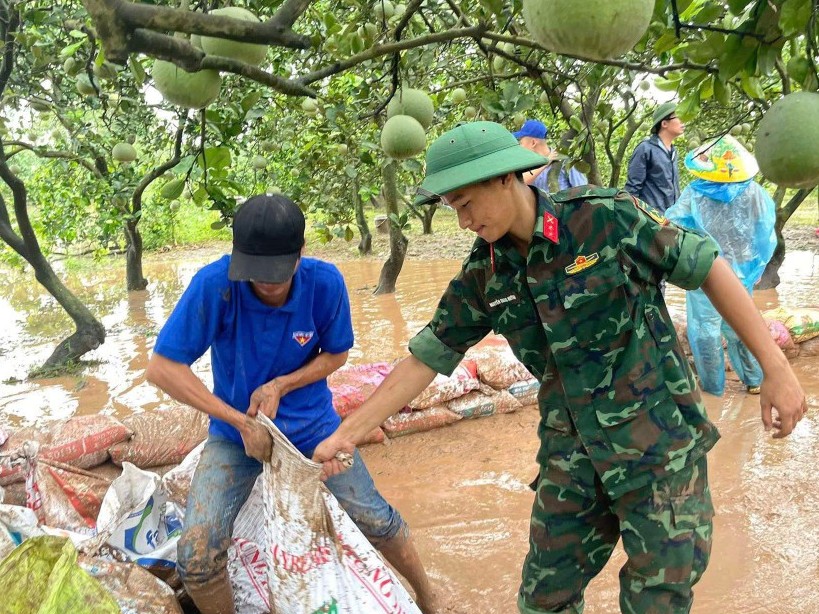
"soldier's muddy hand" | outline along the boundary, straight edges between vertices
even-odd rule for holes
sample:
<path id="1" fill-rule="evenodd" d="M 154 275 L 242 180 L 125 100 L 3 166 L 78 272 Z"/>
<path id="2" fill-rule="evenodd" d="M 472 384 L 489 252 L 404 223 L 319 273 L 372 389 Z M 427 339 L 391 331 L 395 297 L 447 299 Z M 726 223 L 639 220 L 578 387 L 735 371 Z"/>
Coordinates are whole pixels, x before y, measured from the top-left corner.
<path id="1" fill-rule="evenodd" d="M 807 403 L 805 394 L 795 375 L 788 365 L 773 374 L 766 374 L 761 385 L 760 401 L 762 421 L 766 431 L 775 430 L 772 438 L 784 438 L 792 432 L 796 425 L 807 412 Z"/>
<path id="2" fill-rule="evenodd" d="M 260 423 L 256 419 L 246 415 L 245 418 L 239 430 L 242 438 L 246 454 L 251 457 L 261 462 L 269 461 L 272 453 L 273 441 L 271 436 L 267 429 Z"/>
<path id="3" fill-rule="evenodd" d="M 318 445 L 315 450 L 312 459 L 315 462 L 322 463 L 323 467 L 321 478 L 323 481 L 348 469 L 353 464 L 344 461 L 352 456 L 355 450 L 355 446 L 352 441 L 346 441 L 337 431 Z"/>

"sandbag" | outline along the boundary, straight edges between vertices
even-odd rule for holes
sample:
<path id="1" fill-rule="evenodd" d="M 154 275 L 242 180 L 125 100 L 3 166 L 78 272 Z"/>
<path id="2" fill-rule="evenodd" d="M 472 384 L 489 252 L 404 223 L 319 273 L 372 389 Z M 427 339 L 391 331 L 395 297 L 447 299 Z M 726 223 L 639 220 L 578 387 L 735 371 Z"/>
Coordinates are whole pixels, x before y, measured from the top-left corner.
<path id="1" fill-rule="evenodd" d="M 27 482 L 27 486 L 31 491 L 28 496 L 33 501 L 38 494 L 41 500 L 39 506 L 35 504 L 31 506 L 38 514 L 43 524 L 87 535 L 94 535 L 96 531 L 96 521 L 104 496 L 113 482 L 106 478 L 76 467 L 42 458 L 37 460 L 35 468 L 36 488 L 32 490 Z"/>
<path id="2" fill-rule="evenodd" d="M 480 384 L 478 377 L 477 364 L 471 360 L 463 360 L 456 368 L 452 375 L 448 376 L 437 374 L 432 383 L 408 405 L 414 409 L 425 409 L 448 402 L 479 388 Z"/>
<path id="3" fill-rule="evenodd" d="M 86 469 L 104 463 L 109 457 L 108 449 L 131 436 L 132 432 L 118 420 L 110 416 L 102 415 L 76 416 L 67 420 L 53 423 L 42 429 L 27 427 L 12 433 L 7 441 L 0 449 L 2 456 L 15 456 L 26 441 L 37 441 L 40 451 L 40 458 L 59 462 Z M 0 486 L 25 479 L 20 467 L 10 467 L 0 464 Z"/>
<path id="4" fill-rule="evenodd" d="M 0 563 L 0 592 L 4 612 L 26 614 L 119 614 L 122 609 L 97 580 L 93 578 L 79 566 L 77 552 L 70 539 L 44 535 L 28 538 Z"/>
<path id="5" fill-rule="evenodd" d="M 78 559 L 79 566 L 100 584 L 115 600 L 122 614 L 182 614 L 182 610 L 171 587 L 148 571 L 133 563 L 112 561 L 103 558 L 80 555 Z"/>
<path id="6" fill-rule="evenodd" d="M 812 357 L 819 356 L 819 337 L 815 337 L 811 339 L 803 342 L 798 346 L 800 356 L 808 357 Z"/>
<path id="7" fill-rule="evenodd" d="M 392 365 L 384 362 L 361 365 L 355 365 L 345 366 L 332 373 L 328 378 L 328 384 L 333 396 L 333 405 L 338 415 L 344 418 L 360 407 L 370 396 L 392 370 Z"/>
<path id="8" fill-rule="evenodd" d="M 123 424 L 133 432 L 132 436 L 127 440 L 110 447 L 109 451 L 113 462 L 120 465 L 127 461 L 141 468 L 150 468 L 158 466 L 180 463 L 190 451 L 207 438 L 208 428 L 208 415 L 191 407 L 179 405 L 173 408 L 143 412 L 123 419 Z"/>
<path id="9" fill-rule="evenodd" d="M 382 424 L 382 428 L 389 438 L 393 438 L 417 432 L 423 432 L 451 424 L 463 418 L 442 405 L 426 409 L 408 412 L 401 412 L 390 417 Z"/>
<path id="10" fill-rule="evenodd" d="M 481 382 L 488 385 L 497 390 L 507 389 L 514 383 L 531 379 L 532 375 L 516 357 L 505 340 L 501 341 L 495 340 L 472 348 L 467 353 L 467 358 L 474 361 L 477 365 L 477 373 Z"/>
<path id="11" fill-rule="evenodd" d="M 206 442 L 202 442 L 188 454 L 182 462 L 175 468 L 170 470 L 162 476 L 162 490 L 167 495 L 168 499 L 177 505 L 181 510 L 185 509 L 192 479 Z"/>
<path id="12" fill-rule="evenodd" d="M 97 521 L 99 534 L 95 539 L 101 543 L 106 543 L 126 553 L 129 559 L 163 579 L 170 579 L 176 572 L 176 545 L 181 534 L 181 513 L 175 504 L 168 502 L 167 494 L 162 490 L 160 477 L 154 473 L 142 470 L 130 463 L 124 462 L 122 475 L 113 482 L 104 497 Z"/>
<path id="13" fill-rule="evenodd" d="M 269 561 L 268 570 L 268 587 L 271 611 L 299 613 L 333 612 L 337 614 L 421 614 L 419 610 L 391 570 L 346 514 L 320 479 L 321 465 L 305 458 L 265 416 L 258 414 L 257 418 L 267 427 L 275 441 L 270 462 L 264 463 L 263 476 L 264 520 Z"/>
<path id="14" fill-rule="evenodd" d="M 514 383 L 508 388 L 508 392 L 523 406 L 533 405 L 537 405 L 538 401 L 538 396 L 540 385 L 539 381 L 532 377 L 531 379 Z"/>
<path id="15" fill-rule="evenodd" d="M 27 508 L 14 505 L 0 504 L 0 562 L 27 538 L 42 534 L 38 524 L 38 520 L 33 511 Z"/>
<path id="16" fill-rule="evenodd" d="M 488 416 L 497 413 L 510 413 L 523 406 L 507 390 L 497 391 L 483 383 L 480 388 L 446 404 L 446 408 L 464 418 L 475 418 Z"/>
<path id="17" fill-rule="evenodd" d="M 794 342 L 798 344 L 811 339 L 819 335 L 819 309 L 813 308 L 790 308 L 781 307 L 763 312 L 763 317 L 767 320 L 779 320 L 787 327 L 792 337 Z"/>

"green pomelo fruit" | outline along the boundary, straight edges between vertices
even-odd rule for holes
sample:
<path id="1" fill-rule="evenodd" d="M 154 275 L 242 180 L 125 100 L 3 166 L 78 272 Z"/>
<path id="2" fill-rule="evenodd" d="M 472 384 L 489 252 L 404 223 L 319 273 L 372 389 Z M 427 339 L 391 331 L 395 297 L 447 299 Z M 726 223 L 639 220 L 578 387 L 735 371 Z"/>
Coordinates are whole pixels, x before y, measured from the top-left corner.
<path id="1" fill-rule="evenodd" d="M 240 42 L 221 38 L 201 36 L 201 48 L 208 54 L 231 58 L 257 67 L 265 59 L 267 52 L 267 45 Z M 248 10 L 240 7 L 226 7 L 212 11 L 208 14 L 246 21 L 259 22 L 258 18 Z"/>
<path id="2" fill-rule="evenodd" d="M 344 144 L 340 144 L 337 146 L 337 150 L 340 155 L 346 155 L 348 152 L 348 145 Z"/>
<path id="3" fill-rule="evenodd" d="M 133 162 L 137 157 L 137 153 L 134 147 L 130 144 L 126 142 L 120 142 L 113 147 L 112 154 L 113 159 L 119 162 Z"/>
<path id="4" fill-rule="evenodd" d="M 550 103 L 549 102 L 549 97 L 548 93 L 544 91 L 540 93 L 539 99 L 540 103 L 545 105 Z"/>
<path id="5" fill-rule="evenodd" d="M 92 80 L 85 72 L 77 76 L 76 88 L 80 93 L 86 96 L 98 96 L 99 84 L 96 78 Z"/>
<path id="6" fill-rule="evenodd" d="M 401 88 L 395 94 L 388 104 L 387 109 L 387 119 L 403 114 L 412 117 L 421 124 L 424 129 L 428 128 L 432 122 L 434 114 L 434 106 L 430 97 L 424 92 L 418 89 L 406 88 Z"/>
<path id="7" fill-rule="evenodd" d="M 373 39 L 377 37 L 379 32 L 379 27 L 372 23 L 366 23 L 364 26 L 368 37 Z"/>
<path id="8" fill-rule="evenodd" d="M 276 142 L 272 140 L 263 140 L 260 145 L 262 150 L 267 152 L 271 152 L 276 150 L 277 146 Z"/>
<path id="9" fill-rule="evenodd" d="M 381 145 L 387 155 L 395 159 L 403 159 L 413 157 L 421 153 L 426 145 L 426 136 L 424 128 L 416 119 L 408 115 L 394 115 L 386 121 L 381 133 Z"/>
<path id="10" fill-rule="evenodd" d="M 729 131 L 730 135 L 735 136 L 739 136 L 743 133 L 741 124 L 736 124 L 731 127 Z"/>
<path id="11" fill-rule="evenodd" d="M 318 106 L 317 102 L 313 99 L 309 98 L 306 98 L 302 101 L 301 106 L 302 110 L 309 114 L 314 115 L 318 112 Z"/>
<path id="12" fill-rule="evenodd" d="M 169 103 L 193 109 L 200 109 L 206 107 L 218 97 L 221 87 L 221 78 L 218 72 L 214 70 L 205 70 L 189 73 L 168 61 L 156 60 L 151 73 L 156 88 Z"/>
<path id="13" fill-rule="evenodd" d="M 652 88 L 650 82 L 646 81 L 641 81 L 643 82 L 640 82 L 639 86 L 642 91 L 648 91 Z"/>
<path id="14" fill-rule="evenodd" d="M 452 91 L 450 99 L 453 104 L 459 104 L 465 102 L 467 96 L 466 91 L 462 88 L 457 88 Z"/>
<path id="15" fill-rule="evenodd" d="M 600 60 L 616 58 L 631 50 L 648 29 L 655 4 L 654 0 L 587 0 L 581 3 L 574 0 L 523 0 L 522 13 L 529 32 L 536 41 L 551 51 L 593 60 Z"/>
<path id="16" fill-rule="evenodd" d="M 521 113 L 515 113 L 512 118 L 516 131 L 521 128 L 526 119 L 525 115 Z"/>
<path id="17" fill-rule="evenodd" d="M 165 199 L 170 200 L 176 199 L 183 194 L 185 183 L 185 178 L 173 179 L 167 182 L 160 190 L 160 196 Z"/>
<path id="18" fill-rule="evenodd" d="M 64 72 L 70 76 L 75 76 L 82 68 L 82 64 L 73 57 L 68 57 L 65 61 L 63 65 Z"/>
<path id="19" fill-rule="evenodd" d="M 126 138 L 126 142 L 132 145 L 134 144 L 136 140 L 136 136 L 132 134 L 133 135 L 128 135 Z"/>
<path id="20" fill-rule="evenodd" d="M 114 80 L 117 76 L 117 69 L 115 65 L 105 60 L 101 65 L 94 63 L 92 69 L 93 74 L 103 80 Z"/>
<path id="21" fill-rule="evenodd" d="M 500 56 L 495 56 L 492 61 L 492 68 L 495 73 L 502 72 L 505 65 L 505 59 Z"/>
<path id="22" fill-rule="evenodd" d="M 755 148 L 755 154 L 762 174 L 775 183 L 781 186 L 795 188 L 811 188 L 819 183 L 819 124 L 816 120 L 819 115 L 819 93 L 805 91 L 792 93 L 780 99 L 767 111 L 758 125 Z"/>
<path id="23" fill-rule="evenodd" d="M 744 123 L 743 122 L 742 127 L 743 134 L 748 135 L 752 132 L 752 127 L 750 123 Z"/>
<path id="24" fill-rule="evenodd" d="M 198 49 L 202 50 L 202 39 L 201 35 L 195 34 L 191 34 L 190 39 L 190 41 L 191 45 Z"/>
<path id="25" fill-rule="evenodd" d="M 34 110 L 41 113 L 50 111 L 51 107 L 47 100 L 40 98 L 32 98 L 29 102 L 30 107 Z"/>
<path id="26" fill-rule="evenodd" d="M 389 19 L 395 14 L 395 10 L 394 6 L 390 0 L 376 0 L 374 8 L 374 12 L 377 19 L 381 20 L 385 19 Z"/>
<path id="27" fill-rule="evenodd" d="M 256 170 L 262 170 L 266 168 L 268 163 L 266 158 L 259 155 L 257 155 L 252 158 L 251 163 L 252 167 Z"/>
<path id="28" fill-rule="evenodd" d="M 469 106 L 464 109 L 463 113 L 464 117 L 468 119 L 472 119 L 476 117 L 477 115 L 477 109 L 473 106 Z"/>
<path id="29" fill-rule="evenodd" d="M 180 206 L 180 202 L 177 200 L 173 200 L 169 205 L 169 209 L 174 212 L 179 210 Z"/>
<path id="30" fill-rule="evenodd" d="M 515 46 L 513 43 L 509 42 L 503 42 L 500 47 L 503 51 L 509 55 L 514 56 L 515 54 Z"/>

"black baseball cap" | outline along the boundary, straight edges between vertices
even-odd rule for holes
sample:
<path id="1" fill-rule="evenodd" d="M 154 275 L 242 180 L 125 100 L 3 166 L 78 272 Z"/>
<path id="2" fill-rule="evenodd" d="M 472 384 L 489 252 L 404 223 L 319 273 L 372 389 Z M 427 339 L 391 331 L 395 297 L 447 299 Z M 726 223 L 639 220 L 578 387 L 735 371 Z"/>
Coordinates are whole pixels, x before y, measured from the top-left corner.
<path id="1" fill-rule="evenodd" d="M 281 194 L 264 194 L 251 197 L 236 211 L 233 223 L 233 247 L 228 275 L 231 281 L 255 281 L 269 283 L 284 283 L 292 277 L 304 243 L 305 219 L 301 210 L 293 201 Z"/>

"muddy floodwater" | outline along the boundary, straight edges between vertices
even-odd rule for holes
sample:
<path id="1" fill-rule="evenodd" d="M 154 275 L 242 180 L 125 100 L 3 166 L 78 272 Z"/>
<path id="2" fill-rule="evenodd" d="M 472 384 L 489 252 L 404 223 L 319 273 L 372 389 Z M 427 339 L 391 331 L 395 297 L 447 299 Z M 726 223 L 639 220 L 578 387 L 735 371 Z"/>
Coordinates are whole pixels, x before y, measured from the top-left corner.
<path id="1" fill-rule="evenodd" d="M 716 510 L 713 552 L 709 569 L 696 589 L 695 614 L 805 614 L 819 612 L 819 358 L 800 358 L 791 362 L 808 394 L 810 412 L 788 439 L 775 442 L 761 430 L 758 397 L 748 397 L 731 372 L 724 398 L 705 395 L 709 413 L 723 437 L 709 456 L 711 484 Z M 364 448 L 363 454 L 380 489 L 408 520 L 432 577 L 468 612 L 513 614 L 521 564 L 527 549 L 528 520 L 533 496 L 526 485 L 535 477 L 537 409 L 529 408 L 516 413 L 463 421 L 446 428 Z M 109 413 L 121 417 L 160 406 L 168 400 L 144 380 L 143 371 L 157 332 L 195 270 L 222 254 L 222 249 L 211 248 L 149 256 L 144 264 L 149 289 L 128 294 L 124 290 L 124 269 L 118 262 L 59 273 L 102 321 L 109 333 L 105 344 L 85 357 L 94 363 L 78 375 L 27 382 L 25 373 L 42 362 L 70 328 L 68 319 L 28 273 L 6 271 L 0 306 L 0 426 L 21 426 L 79 414 Z M 357 342 L 349 359 L 356 364 L 402 357 L 408 339 L 427 322 L 444 287 L 459 266 L 458 260 L 410 260 L 405 263 L 395 295 L 372 297 L 381 264 L 375 260 L 339 262 L 349 288 Z M 760 310 L 776 307 L 819 307 L 819 256 L 810 251 L 792 251 L 786 259 L 779 288 L 754 295 Z M 618 548 L 605 570 L 588 589 L 586 614 L 607 614 L 619 611 L 617 571 L 626 559 Z M 670 288 L 667 297 L 673 315 L 684 320 L 684 296 L 677 288 Z M 205 356 L 194 368 L 209 384 L 209 360 Z"/>

